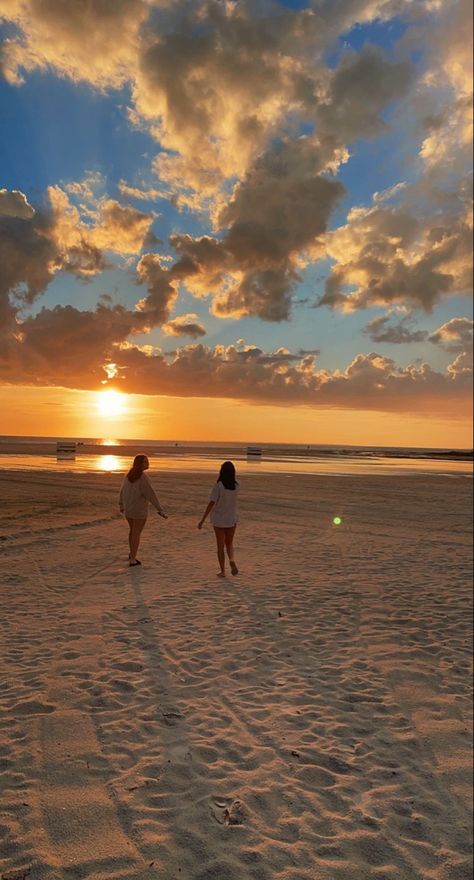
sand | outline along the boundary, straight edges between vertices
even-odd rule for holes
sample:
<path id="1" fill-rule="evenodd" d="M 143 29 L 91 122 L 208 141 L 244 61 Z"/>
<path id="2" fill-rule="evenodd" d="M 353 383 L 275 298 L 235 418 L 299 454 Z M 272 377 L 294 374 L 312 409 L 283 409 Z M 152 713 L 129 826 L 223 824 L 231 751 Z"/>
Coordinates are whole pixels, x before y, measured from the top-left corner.
<path id="1" fill-rule="evenodd" d="M 209 490 L 209 475 L 150 474 L 163 505 L 172 515 L 166 522 L 152 515 L 143 536 L 140 568 L 127 568 L 126 528 L 116 509 L 118 475 L 31 474 L 0 472 L 1 623 L 0 870 L 1 880 L 73 880 L 370 880 L 467 880 L 471 878 L 470 573 L 471 539 L 469 478 L 250 476 L 243 481 L 237 548 L 239 577 L 217 580 L 212 529 L 196 530 Z M 344 519 L 339 528 L 330 524 L 335 513 Z"/>

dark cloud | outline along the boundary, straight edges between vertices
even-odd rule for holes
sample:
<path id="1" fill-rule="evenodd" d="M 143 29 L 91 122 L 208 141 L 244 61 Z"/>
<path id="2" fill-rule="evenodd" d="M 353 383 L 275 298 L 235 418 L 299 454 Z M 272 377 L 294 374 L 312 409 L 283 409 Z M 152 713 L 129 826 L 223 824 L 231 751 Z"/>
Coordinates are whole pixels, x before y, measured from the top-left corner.
<path id="1" fill-rule="evenodd" d="M 148 287 L 148 296 L 140 301 L 136 306 L 145 317 L 150 327 L 164 324 L 169 318 L 170 312 L 177 298 L 177 290 L 170 277 L 169 269 L 163 268 L 161 258 L 154 254 L 145 254 L 140 259 L 137 266 L 137 273 L 139 281 Z"/>
<path id="2" fill-rule="evenodd" d="M 387 127 L 380 115 L 385 106 L 407 94 L 413 75 L 413 70 L 407 62 L 395 63 L 387 61 L 379 49 L 368 46 L 360 52 L 346 55 L 332 77 L 327 95 L 318 108 L 316 116 L 321 139 L 329 138 L 343 145 L 361 137 L 366 138 L 376 134 Z"/>
<path id="3" fill-rule="evenodd" d="M 4 216 L 15 217 L 21 219 L 30 219 L 34 214 L 34 208 L 29 204 L 25 195 L 21 192 L 17 190 L 9 191 L 6 189 L 0 189 L 0 216 Z"/>
<path id="4" fill-rule="evenodd" d="M 99 304 L 94 311 L 81 311 L 71 306 L 57 306 L 52 309 L 41 309 L 37 315 L 15 322 L 12 332 L 5 338 L 0 350 L 0 375 L 5 382 L 36 385 L 58 385 L 81 388 L 92 387 L 105 377 L 102 364 L 114 353 L 117 341 L 123 340 L 135 332 L 143 332 L 146 328 L 144 317 L 138 313 L 129 312 L 121 306 L 109 307 Z"/>
<path id="5" fill-rule="evenodd" d="M 392 317 L 390 314 L 377 317 L 368 322 L 363 332 L 369 336 L 375 342 L 383 342 L 395 344 L 417 343 L 425 341 L 428 337 L 428 331 L 411 329 L 413 320 L 409 315 L 394 323 L 390 323 Z"/>
<path id="6" fill-rule="evenodd" d="M 289 318 L 293 296 L 298 279 L 298 259 L 306 249 L 313 246 L 326 229 L 331 212 L 345 190 L 340 183 L 321 174 L 322 162 L 320 153 L 308 138 L 302 137 L 297 140 L 282 142 L 260 157 L 241 182 L 236 185 L 228 205 L 219 213 L 218 226 L 227 228 L 221 239 L 174 235 L 170 241 L 180 258 L 170 270 L 170 275 L 185 281 L 188 289 L 196 296 L 212 296 L 214 314 L 239 316 L 254 315 L 269 321 L 280 321 Z"/>
<path id="7" fill-rule="evenodd" d="M 0 301 L 7 302 L 10 292 L 23 302 L 30 303 L 43 293 L 54 276 L 55 266 L 59 258 L 58 250 L 51 236 L 51 224 L 44 215 L 36 214 L 30 219 L 24 220 L 9 216 L 0 217 Z"/>

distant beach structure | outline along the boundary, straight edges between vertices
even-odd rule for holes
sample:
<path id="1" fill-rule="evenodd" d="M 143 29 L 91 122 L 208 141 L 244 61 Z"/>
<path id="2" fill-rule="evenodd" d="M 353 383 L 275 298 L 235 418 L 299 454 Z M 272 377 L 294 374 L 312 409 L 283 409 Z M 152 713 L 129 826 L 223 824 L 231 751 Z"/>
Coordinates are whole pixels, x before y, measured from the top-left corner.
<path id="1" fill-rule="evenodd" d="M 56 456 L 58 460 L 74 460 L 76 456 L 76 449 L 77 445 L 75 441 L 57 441 L 56 448 Z"/>
<path id="2" fill-rule="evenodd" d="M 247 460 L 262 460 L 262 447 L 254 446 L 247 446 Z"/>

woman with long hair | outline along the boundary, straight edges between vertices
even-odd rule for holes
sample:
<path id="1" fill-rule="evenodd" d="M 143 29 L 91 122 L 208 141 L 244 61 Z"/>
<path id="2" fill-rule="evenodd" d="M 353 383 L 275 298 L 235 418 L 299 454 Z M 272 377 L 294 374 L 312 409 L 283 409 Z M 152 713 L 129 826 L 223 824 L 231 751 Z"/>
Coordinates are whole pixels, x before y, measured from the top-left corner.
<path id="1" fill-rule="evenodd" d="M 232 575 L 238 575 L 238 569 L 235 562 L 233 542 L 238 518 L 238 509 L 237 498 L 239 490 L 239 485 L 236 479 L 236 471 L 232 462 L 226 461 L 221 466 L 218 478 L 211 491 L 208 504 L 202 518 L 198 524 L 198 529 L 202 529 L 204 522 L 209 514 L 216 535 L 217 553 L 220 569 L 217 576 L 225 578 L 225 554 L 227 550 Z"/>
<path id="2" fill-rule="evenodd" d="M 119 502 L 120 512 L 124 513 L 129 525 L 129 567 L 141 565 L 140 561 L 136 558 L 142 531 L 145 525 L 148 513 L 149 502 L 155 507 L 159 515 L 166 519 L 167 518 L 145 472 L 149 467 L 149 461 L 146 455 L 140 454 L 135 457 L 132 467 L 124 478 L 120 492 Z"/>

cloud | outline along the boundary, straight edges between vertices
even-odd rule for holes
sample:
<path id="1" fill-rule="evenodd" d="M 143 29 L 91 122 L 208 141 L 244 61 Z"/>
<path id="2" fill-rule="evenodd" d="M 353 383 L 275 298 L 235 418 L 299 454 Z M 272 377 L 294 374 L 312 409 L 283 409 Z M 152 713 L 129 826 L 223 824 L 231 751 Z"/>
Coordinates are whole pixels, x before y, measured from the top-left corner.
<path id="1" fill-rule="evenodd" d="M 162 190 L 151 187 L 146 187 L 145 189 L 128 185 L 124 180 L 120 180 L 118 185 L 118 189 L 121 195 L 125 198 L 143 201 L 154 201 L 158 199 L 166 198 L 166 193 Z"/>
<path id="2" fill-rule="evenodd" d="M 425 206 L 418 207 L 413 200 L 415 187 L 408 191 L 404 202 L 397 206 L 374 205 L 368 208 L 354 208 L 349 212 L 347 224 L 326 235 L 325 243 L 328 255 L 334 259 L 334 265 L 326 283 L 325 292 L 318 304 L 348 311 L 375 306 L 390 306 L 401 304 L 431 312 L 435 304 L 449 293 L 466 293 L 471 287 L 472 241 L 472 229 L 468 197 L 460 185 L 457 194 L 452 193 L 450 205 L 446 196 L 443 212 L 429 212 Z"/>
<path id="3" fill-rule="evenodd" d="M 384 130 L 388 126 L 381 118 L 381 111 L 390 103 L 406 94 L 412 79 L 413 72 L 411 66 L 405 62 L 393 63 L 386 60 L 379 48 L 367 46 L 358 53 L 352 52 L 346 55 L 332 77 L 327 94 L 317 110 L 316 117 L 319 124 L 318 132 L 322 141 L 326 137 L 341 143 L 348 143 L 359 137 L 367 138 Z"/>
<path id="4" fill-rule="evenodd" d="M 150 6 L 143 0 L 100 0 L 92 4 L 87 0 L 75 0 L 71 3 L 55 0 L 0 0 L 0 16 L 15 24 L 19 31 L 19 36 L 4 41 L 1 54 L 1 64 L 4 75 L 11 84 L 21 84 L 25 74 L 37 69 L 44 70 L 53 69 L 61 76 L 66 76 L 75 81 L 84 80 L 99 88 L 119 87 L 133 75 L 137 55 L 140 27 L 150 13 Z"/>
<path id="5" fill-rule="evenodd" d="M 301 137 L 296 140 L 281 142 L 260 156 L 244 178 L 235 186 L 228 204 L 219 211 L 216 221 L 218 228 L 226 227 L 223 237 L 219 239 L 206 236 L 195 238 L 188 235 L 173 235 L 170 240 L 180 259 L 169 269 L 171 275 L 185 281 L 187 289 L 197 297 L 212 295 L 213 299 L 212 311 L 217 315 L 239 317 L 251 314 L 270 321 L 280 321 L 289 318 L 292 299 L 306 250 L 314 245 L 326 229 L 331 212 L 345 190 L 339 182 L 321 173 L 324 167 L 320 152 L 309 138 Z"/>
<path id="6" fill-rule="evenodd" d="M 469 406 L 472 372 L 459 354 L 444 374 L 434 371 L 426 364 L 415 364 L 401 369 L 392 360 L 375 353 L 357 355 L 345 369 L 330 371 L 318 368 L 314 354 L 293 354 L 284 347 L 270 353 L 246 344 L 209 347 L 196 343 L 185 346 L 167 356 L 149 346 L 138 346 L 128 341 L 128 335 L 143 330 L 143 314 L 130 312 L 120 307 L 98 306 L 94 312 L 79 312 L 71 306 L 58 306 L 25 320 L 0 351 L 0 376 L 2 381 L 14 384 L 45 385 L 60 385 L 73 388 L 94 389 L 105 383 L 122 391 L 139 394 L 227 398 L 255 403 L 400 412 L 430 412 L 457 415 Z"/>
<path id="7" fill-rule="evenodd" d="M 473 364 L 472 350 L 469 352 L 465 351 L 459 353 L 451 364 L 448 365 L 447 370 L 450 375 L 453 379 L 466 379 L 472 386 Z"/>
<path id="8" fill-rule="evenodd" d="M 429 172 L 438 176 L 445 176 L 454 170 L 470 166 L 472 159 L 473 113 L 473 89 L 472 84 L 473 50 L 472 36 L 473 24 L 473 8 L 470 0 L 454 0 L 441 4 L 433 26 L 427 35 L 428 67 L 419 96 L 421 117 L 425 130 L 420 152 Z"/>
<path id="9" fill-rule="evenodd" d="M 375 204 L 379 204 L 390 200 L 397 195 L 407 187 L 407 183 L 404 181 L 402 181 L 380 192 L 374 192 L 372 198 L 372 199 Z"/>
<path id="10" fill-rule="evenodd" d="M 133 93 L 135 122 L 145 121 L 164 150 L 155 158 L 154 171 L 182 206 L 206 206 L 206 199 L 216 198 L 226 180 L 242 178 L 275 136 L 287 136 L 302 123 L 315 129 L 327 164 L 336 167 L 347 158 L 346 143 L 360 137 L 370 137 L 387 127 L 380 116 L 386 105 L 405 96 L 412 76 L 410 63 L 389 61 L 377 47 L 366 47 L 359 53 L 346 53 L 335 72 L 325 64 L 324 54 L 337 35 L 338 10 L 324 9 L 284 10 L 278 3 L 223 3 L 211 0 L 205 3 L 176 4 L 150 28 L 150 39 L 143 43 Z M 384 4 L 365 4 L 367 18 L 378 17 Z M 360 18 L 364 3 L 352 10 Z M 341 16 L 348 23 L 351 16 Z"/>
<path id="11" fill-rule="evenodd" d="M 473 340 L 473 320 L 466 317 L 455 317 L 444 324 L 429 336 L 429 341 L 444 348 L 447 352 L 452 353 L 470 352 L 472 356 Z"/>
<path id="12" fill-rule="evenodd" d="M 81 311 L 71 306 L 57 306 L 52 309 L 41 309 L 37 315 L 16 321 L 11 333 L 4 340 L 0 350 L 0 374 L 3 380 L 10 383 L 24 383 L 34 385 L 60 385 L 73 388 L 95 387 L 105 376 L 101 364 L 115 352 L 116 341 L 123 339 L 136 332 L 143 332 L 146 324 L 142 315 L 128 311 L 121 306 L 109 307 L 99 304 L 94 311 Z"/>
<path id="13" fill-rule="evenodd" d="M 167 335 L 176 336 L 188 336 L 195 339 L 206 335 L 206 328 L 200 323 L 197 315 L 193 313 L 188 313 L 174 318 L 163 325 L 162 329 Z"/>
<path id="14" fill-rule="evenodd" d="M 29 204 L 25 195 L 21 192 L 16 190 L 10 191 L 6 189 L 0 189 L 0 216 L 9 217 L 14 217 L 20 219 L 30 219 L 34 214 L 34 208 Z"/>
<path id="15" fill-rule="evenodd" d="M 52 239 L 50 219 L 37 212 L 32 218 L 25 220 L 10 216 L 0 216 L 0 301 L 3 315 L 8 306 L 10 293 L 19 301 L 30 304 L 45 290 L 54 276 L 58 258 L 58 251 Z"/>
<path id="16" fill-rule="evenodd" d="M 143 213 L 134 208 L 122 205 L 115 200 L 106 197 L 93 200 L 85 212 L 71 202 L 69 195 L 60 186 L 52 186 L 47 190 L 54 217 L 54 235 L 61 248 L 68 251 L 72 249 L 97 252 L 110 251 L 122 255 L 137 254 L 141 251 L 149 236 L 154 219 L 153 215 Z M 93 265 L 92 271 L 97 271 Z"/>
<path id="17" fill-rule="evenodd" d="M 134 102 L 139 115 L 148 122 L 158 141 L 168 152 L 157 157 L 155 167 L 160 178 L 178 191 L 188 187 L 203 195 L 216 192 L 226 178 L 242 176 L 278 129 L 288 112 L 301 106 L 304 81 L 310 103 L 317 85 L 315 47 L 318 42 L 318 20 L 311 10 L 295 11 L 283 9 L 276 4 L 222 3 L 210 0 L 206 3 L 176 4 L 161 18 L 141 52 L 139 70 L 134 89 Z"/>
<path id="18" fill-rule="evenodd" d="M 363 331 L 366 334 L 375 342 L 384 342 L 394 344 L 399 344 L 416 343 L 425 341 L 428 337 L 427 331 L 419 330 L 412 330 L 410 326 L 414 320 L 408 315 L 401 319 L 398 323 L 390 324 L 391 314 L 376 317 L 368 322 Z"/>
<path id="19" fill-rule="evenodd" d="M 356 23 L 413 13 L 412 3 L 368 0 L 343 4 L 319 2 L 297 11 L 272 2 L 221 3 L 216 0 L 160 3 L 137 0 L 102 0 L 94 5 L 82 0 L 67 5 L 54 0 L 0 0 L 0 11 L 19 28 L 22 35 L 4 46 L 4 67 L 12 81 L 18 81 L 19 71 L 42 67 L 101 88 L 130 82 L 133 95 L 132 115 L 137 123 L 144 122 L 163 148 L 153 163 L 161 185 L 142 192 L 121 182 L 122 192 L 135 197 L 166 194 L 193 209 L 211 206 L 217 231 L 228 227 L 223 258 L 224 282 L 214 307 L 217 314 L 255 314 L 277 321 L 288 316 L 295 282 L 295 255 L 324 230 L 341 185 L 320 176 L 347 159 L 347 142 L 377 134 L 386 124 L 381 115 L 386 106 L 405 95 L 411 79 L 411 66 L 404 61 L 393 62 L 371 45 L 358 52 L 345 52 L 335 71 L 326 66 L 324 55 L 333 40 Z M 130 224 L 119 224 L 120 251 L 136 253 L 141 234 L 138 223 L 126 242 L 125 233 Z M 115 240 L 115 230 L 97 229 L 89 244 L 108 249 Z M 238 250 L 248 262 L 253 239 L 259 255 L 249 267 L 242 266 Z M 313 137 L 300 138 L 300 125 L 313 130 Z M 229 205 L 227 188 L 237 179 Z M 103 213 L 120 210 L 104 204 Z M 283 141 L 280 150 L 274 148 L 276 137 Z"/>
<path id="20" fill-rule="evenodd" d="M 65 191 L 58 186 L 47 189 L 49 206 L 34 211 L 21 193 L 8 193 L 0 202 L 6 210 L 0 213 L 0 334 L 2 341 L 22 332 L 19 327 L 27 309 L 43 294 L 58 273 L 64 272 L 86 281 L 104 270 L 107 266 L 104 251 L 111 251 L 122 256 L 134 251 L 139 252 L 149 235 L 153 218 L 131 208 L 121 206 L 118 202 L 105 198 L 95 202 L 93 210 L 88 209 L 85 215 L 73 204 Z M 171 305 L 176 295 L 174 288 L 160 301 L 156 278 L 154 284 L 144 261 L 141 281 L 151 281 L 150 296 L 144 300 L 145 312 L 139 320 L 135 317 L 130 322 L 130 331 L 139 326 L 141 331 L 169 318 L 169 309 L 165 304 L 165 299 Z M 54 320 L 58 321 L 75 313 L 56 312 Z M 42 320 L 46 321 L 48 310 L 44 310 Z"/>
<path id="21" fill-rule="evenodd" d="M 148 328 L 166 323 L 169 319 L 170 313 L 176 301 L 178 293 L 176 284 L 170 276 L 169 270 L 163 267 L 162 260 L 159 255 L 149 253 L 142 256 L 137 264 L 137 275 L 139 283 L 145 284 L 148 289 L 148 296 L 138 302 L 137 308 L 146 319 Z"/>

